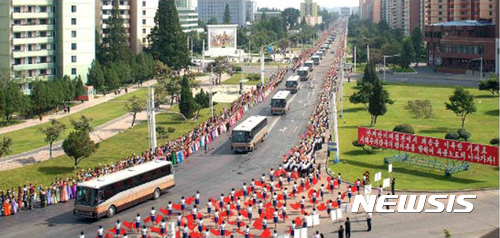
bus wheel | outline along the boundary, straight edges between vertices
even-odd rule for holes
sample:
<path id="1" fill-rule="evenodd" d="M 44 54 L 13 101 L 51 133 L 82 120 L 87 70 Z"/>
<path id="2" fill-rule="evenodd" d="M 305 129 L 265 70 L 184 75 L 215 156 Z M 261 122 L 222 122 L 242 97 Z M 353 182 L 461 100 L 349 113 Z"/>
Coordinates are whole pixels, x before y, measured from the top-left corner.
<path id="1" fill-rule="evenodd" d="M 158 188 L 157 187 L 154 191 L 153 195 L 153 199 L 156 200 L 160 197 L 161 193 L 160 189 Z"/>
<path id="2" fill-rule="evenodd" d="M 116 211 L 116 207 L 113 205 L 112 205 L 108 208 L 107 213 L 107 217 L 110 218 L 115 215 Z"/>

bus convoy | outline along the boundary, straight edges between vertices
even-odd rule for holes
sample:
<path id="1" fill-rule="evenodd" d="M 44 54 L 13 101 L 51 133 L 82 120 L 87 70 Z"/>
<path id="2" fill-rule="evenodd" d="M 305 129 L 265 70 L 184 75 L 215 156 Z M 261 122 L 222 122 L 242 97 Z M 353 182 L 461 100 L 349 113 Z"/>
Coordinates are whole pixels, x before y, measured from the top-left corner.
<path id="1" fill-rule="evenodd" d="M 251 116 L 233 129 L 231 136 L 231 149 L 236 152 L 246 152 L 253 151 L 258 143 L 263 142 L 265 137 L 268 133 L 268 124 L 266 116 Z"/>
<path id="2" fill-rule="evenodd" d="M 289 108 L 290 106 L 290 102 L 291 92 L 286 90 L 280 90 L 272 97 L 271 102 L 271 112 L 273 115 L 278 114 L 285 114 Z"/>
<path id="3" fill-rule="evenodd" d="M 304 67 L 308 67 L 310 72 L 314 71 L 313 70 L 314 65 L 314 61 L 313 60 L 309 60 L 304 63 Z"/>
<path id="4" fill-rule="evenodd" d="M 159 160 L 155 160 L 116 172 L 78 184 L 76 191 L 76 196 L 73 214 L 78 217 L 87 218 L 98 219 L 105 216 L 109 218 L 113 216 L 118 212 L 132 206 L 149 199 L 158 199 L 163 191 L 175 186 L 174 177 L 174 170 L 170 161 Z"/>

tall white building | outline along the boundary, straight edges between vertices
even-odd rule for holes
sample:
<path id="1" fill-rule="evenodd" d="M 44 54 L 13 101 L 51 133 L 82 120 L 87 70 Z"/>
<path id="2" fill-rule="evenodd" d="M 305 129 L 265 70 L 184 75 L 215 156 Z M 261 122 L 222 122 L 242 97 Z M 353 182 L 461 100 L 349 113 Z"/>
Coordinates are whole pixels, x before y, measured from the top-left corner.
<path id="1" fill-rule="evenodd" d="M 179 18 L 179 21 L 184 32 L 189 32 L 194 31 L 199 32 L 203 32 L 204 30 L 203 28 L 199 28 L 198 23 L 198 13 L 195 7 L 192 6 L 191 0 L 176 0 L 175 2 Z"/>
<path id="2" fill-rule="evenodd" d="M 245 26 L 247 19 L 247 6 L 255 8 L 253 4 L 247 4 L 248 0 L 198 0 L 198 14 L 200 19 L 206 22 L 215 17 L 219 23 L 223 23 L 226 5 L 229 5 L 231 20 L 230 24 L 237 24 L 240 26 Z"/>
<path id="3" fill-rule="evenodd" d="M 255 21 L 255 16 L 257 9 L 257 5 L 255 1 L 248 0 L 247 2 L 246 0 L 246 20 L 247 22 L 251 22 Z"/>
<path id="4" fill-rule="evenodd" d="M 83 0 L 38 0 L 34 1 L 16 0 L 9 1 L 0 1 L 0 69 L 9 71 L 12 77 L 28 81 L 34 79 L 52 79 L 56 77 L 62 78 L 65 74 L 72 77 L 79 75 L 86 81 L 88 69 L 95 56 L 95 26 L 87 23 L 94 21 L 94 2 Z"/>

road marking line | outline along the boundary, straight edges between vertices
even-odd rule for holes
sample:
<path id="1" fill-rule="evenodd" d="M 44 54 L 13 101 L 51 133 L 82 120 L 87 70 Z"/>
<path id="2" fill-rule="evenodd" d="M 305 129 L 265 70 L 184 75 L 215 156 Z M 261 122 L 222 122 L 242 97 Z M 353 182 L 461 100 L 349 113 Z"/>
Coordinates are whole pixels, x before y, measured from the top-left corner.
<path id="1" fill-rule="evenodd" d="M 279 117 L 273 122 L 269 128 L 269 132 L 267 133 L 270 133 L 281 117 L 282 116 Z"/>
<path id="2" fill-rule="evenodd" d="M 293 131 L 293 133 L 295 133 L 298 127 L 297 125 Z"/>

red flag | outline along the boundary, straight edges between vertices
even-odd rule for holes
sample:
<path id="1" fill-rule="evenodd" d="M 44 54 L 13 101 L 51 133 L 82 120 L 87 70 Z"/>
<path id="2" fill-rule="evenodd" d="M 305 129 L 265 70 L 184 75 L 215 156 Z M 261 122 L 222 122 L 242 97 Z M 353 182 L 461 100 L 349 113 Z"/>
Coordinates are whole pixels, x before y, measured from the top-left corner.
<path id="1" fill-rule="evenodd" d="M 189 205 L 195 201 L 196 199 L 192 197 L 187 197 L 189 198 L 185 199 L 185 203 L 188 205 Z"/>
<path id="2" fill-rule="evenodd" d="M 202 238 L 202 236 L 199 232 L 195 231 L 194 231 L 190 233 L 190 237 L 195 238 Z"/>
<path id="3" fill-rule="evenodd" d="M 210 231 L 213 235 L 218 236 L 220 236 L 220 231 L 217 229 L 210 229 Z"/>
<path id="4" fill-rule="evenodd" d="M 143 220 L 144 223 L 147 223 L 151 221 L 151 216 L 148 217 L 144 219 Z"/>
<path id="5" fill-rule="evenodd" d="M 257 197 L 263 199 L 264 198 L 262 193 L 260 192 L 255 193 L 257 194 Z"/>
<path id="6" fill-rule="evenodd" d="M 163 217 L 162 216 L 158 214 L 156 217 L 155 223 L 157 224 L 161 221 Z"/>
<path id="7" fill-rule="evenodd" d="M 291 174 L 291 178 L 296 179 L 300 178 L 299 177 L 298 173 L 299 172 L 295 171 Z"/>
<path id="8" fill-rule="evenodd" d="M 113 236 L 111 234 L 107 233 L 106 232 L 105 238 L 113 238 Z"/>
<path id="9" fill-rule="evenodd" d="M 223 199 L 224 203 L 230 203 L 231 201 L 229 197 L 226 197 Z"/>
<path id="10" fill-rule="evenodd" d="M 327 206 L 323 203 L 318 206 L 317 205 L 317 209 L 320 211 L 323 211 L 327 209 Z"/>
<path id="11" fill-rule="evenodd" d="M 160 212 L 167 216 L 168 216 L 168 210 L 164 209 L 160 209 Z"/>
<path id="12" fill-rule="evenodd" d="M 292 204 L 289 205 L 295 210 L 299 210 L 301 206 L 301 204 L 297 202 L 298 203 Z"/>
<path id="13" fill-rule="evenodd" d="M 310 183 L 308 182 L 306 182 L 306 189 L 310 189 L 311 187 Z"/>
<path id="14" fill-rule="evenodd" d="M 262 187 L 265 185 L 259 181 L 255 181 L 255 185 L 258 186 Z"/>
<path id="15" fill-rule="evenodd" d="M 260 237 L 264 238 L 268 238 L 271 237 L 271 233 L 269 229 L 269 228 L 265 230 L 261 233 Z"/>
<path id="16" fill-rule="evenodd" d="M 346 192 L 343 192 L 341 195 L 341 199 L 344 199 L 345 195 L 346 197 Z"/>
<path id="17" fill-rule="evenodd" d="M 181 205 L 179 204 L 173 204 L 172 208 L 173 206 L 173 209 L 177 210 L 181 210 Z"/>
<path id="18" fill-rule="evenodd" d="M 246 210 L 242 210 L 241 213 L 243 217 L 248 218 L 248 212 Z"/>
<path id="19" fill-rule="evenodd" d="M 337 188 L 338 186 L 338 181 L 336 180 L 334 180 L 334 187 Z"/>
<path id="20" fill-rule="evenodd" d="M 242 197 L 244 195 L 243 190 L 239 190 L 235 192 L 235 197 L 237 198 L 238 197 Z"/>
<path id="21" fill-rule="evenodd" d="M 228 221 L 230 220 L 228 219 L 227 223 L 231 225 L 236 225 L 236 220 L 232 221 Z"/>
<path id="22" fill-rule="evenodd" d="M 302 219 L 299 218 L 301 217 L 296 217 L 295 220 L 295 224 L 300 227 L 301 225 L 302 227 Z"/>
<path id="23" fill-rule="evenodd" d="M 330 182 L 332 179 L 329 175 L 327 178 L 328 183 L 330 183 Z"/>
<path id="24" fill-rule="evenodd" d="M 131 222 L 125 221 L 123 221 L 122 225 L 128 228 L 129 229 L 133 229 L 131 228 L 135 225 Z"/>
<path id="25" fill-rule="evenodd" d="M 255 222 L 253 223 L 253 227 L 259 230 L 262 230 L 263 229 L 262 224 L 262 220 L 261 218 L 257 218 Z"/>
<path id="26" fill-rule="evenodd" d="M 160 228 L 154 227 L 150 227 L 150 230 L 153 232 L 155 232 L 159 234 L 160 232 Z"/>
<path id="27" fill-rule="evenodd" d="M 351 189 L 352 192 L 357 192 L 358 190 L 357 191 L 357 186 L 353 187 Z"/>
<path id="28" fill-rule="evenodd" d="M 284 195 L 282 194 L 277 196 L 277 200 L 284 200 Z"/>

